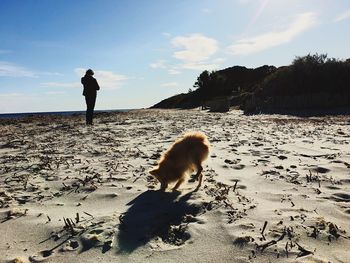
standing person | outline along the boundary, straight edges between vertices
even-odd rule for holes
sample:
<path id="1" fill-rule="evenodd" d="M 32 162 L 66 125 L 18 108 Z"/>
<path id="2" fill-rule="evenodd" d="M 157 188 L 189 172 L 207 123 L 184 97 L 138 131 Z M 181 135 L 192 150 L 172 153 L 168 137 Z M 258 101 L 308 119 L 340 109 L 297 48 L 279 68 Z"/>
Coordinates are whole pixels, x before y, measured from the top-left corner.
<path id="1" fill-rule="evenodd" d="M 100 88 L 97 82 L 97 80 L 93 77 L 94 73 L 92 69 L 88 69 L 85 74 L 85 76 L 81 78 L 81 84 L 82 82 L 84 88 L 83 92 L 83 96 L 85 96 L 86 106 L 87 104 L 86 117 L 86 123 L 87 125 L 91 125 L 93 124 L 92 119 L 93 121 L 93 114 L 96 100 L 97 92 Z"/>

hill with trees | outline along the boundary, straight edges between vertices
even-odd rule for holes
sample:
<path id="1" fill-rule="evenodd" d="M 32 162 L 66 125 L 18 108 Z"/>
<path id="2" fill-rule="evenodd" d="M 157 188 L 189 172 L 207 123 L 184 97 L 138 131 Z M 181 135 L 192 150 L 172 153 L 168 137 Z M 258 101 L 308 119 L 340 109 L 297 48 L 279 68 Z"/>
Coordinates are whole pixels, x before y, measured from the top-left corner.
<path id="1" fill-rule="evenodd" d="M 328 57 L 324 54 L 309 55 L 301 57 L 296 57 L 291 65 L 277 68 L 273 66 L 264 66 L 252 69 L 240 66 L 236 66 L 216 71 L 203 71 L 198 77 L 193 86 L 194 90 L 187 93 L 179 94 L 166 99 L 155 105 L 151 108 L 193 108 L 206 105 L 211 101 L 224 98 L 229 101 L 230 106 L 235 106 L 247 112 L 257 112 L 285 110 L 320 109 L 324 110 L 345 107 L 350 107 L 350 59 L 344 61 Z"/>

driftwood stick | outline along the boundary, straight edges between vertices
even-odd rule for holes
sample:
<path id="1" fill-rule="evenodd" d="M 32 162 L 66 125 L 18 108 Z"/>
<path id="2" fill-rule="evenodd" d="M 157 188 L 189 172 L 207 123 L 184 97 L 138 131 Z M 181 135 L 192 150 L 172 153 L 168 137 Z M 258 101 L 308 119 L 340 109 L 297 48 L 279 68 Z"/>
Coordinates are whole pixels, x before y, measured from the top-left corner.
<path id="1" fill-rule="evenodd" d="M 268 222 L 266 221 L 265 220 L 264 225 L 262 229 L 261 234 L 264 240 L 266 240 L 265 235 L 264 237 L 264 232 L 266 228 Z"/>
<path id="2" fill-rule="evenodd" d="M 302 257 L 310 254 L 314 254 L 313 252 L 306 249 L 301 246 L 296 242 L 294 243 L 298 246 L 298 250 L 301 252 L 297 255 L 297 259 L 299 257 Z"/>
<path id="3" fill-rule="evenodd" d="M 287 232 L 285 229 L 284 231 L 280 237 L 276 240 L 272 240 L 264 244 L 258 245 L 257 248 L 260 249 L 261 252 L 263 252 L 266 248 L 275 244 L 282 240 L 285 236 Z"/>
<path id="4" fill-rule="evenodd" d="M 287 259 L 289 256 L 288 245 L 289 243 L 288 240 L 285 246 L 286 255 Z"/>
<path id="5" fill-rule="evenodd" d="M 85 214 L 93 218 L 94 218 L 94 216 L 84 211 Z"/>
<path id="6" fill-rule="evenodd" d="M 66 228 L 68 225 L 68 224 L 65 218 L 66 217 L 63 217 L 63 221 L 64 221 Z"/>

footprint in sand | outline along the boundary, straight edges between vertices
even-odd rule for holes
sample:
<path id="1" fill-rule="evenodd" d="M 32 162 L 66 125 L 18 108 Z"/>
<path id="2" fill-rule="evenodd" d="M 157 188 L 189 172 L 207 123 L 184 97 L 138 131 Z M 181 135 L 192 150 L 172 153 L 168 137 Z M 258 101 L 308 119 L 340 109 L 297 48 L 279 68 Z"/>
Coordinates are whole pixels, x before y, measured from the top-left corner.
<path id="1" fill-rule="evenodd" d="M 88 232 L 81 235 L 80 239 L 82 246 L 82 252 L 97 247 L 102 247 L 102 253 L 104 253 L 111 249 L 113 245 L 114 241 L 115 230 L 113 227 L 107 226 L 108 227 L 98 228 L 94 229 Z"/>
<path id="2" fill-rule="evenodd" d="M 110 194 L 105 194 L 105 197 L 108 198 L 115 198 L 119 196 L 117 193 L 108 193 Z"/>
<path id="3" fill-rule="evenodd" d="M 337 190 L 341 189 L 341 188 L 334 186 L 324 186 L 327 188 L 331 190 Z"/>
<path id="4" fill-rule="evenodd" d="M 51 257 L 54 253 L 54 251 L 52 250 L 44 250 L 36 254 L 29 257 L 30 262 L 36 262 L 34 263 L 40 262 L 44 262 L 48 260 L 50 256 Z"/>
<path id="5" fill-rule="evenodd" d="M 237 164 L 237 161 L 233 160 L 225 159 L 224 162 L 228 164 Z"/>
<path id="6" fill-rule="evenodd" d="M 258 142 L 254 142 L 252 143 L 255 147 L 259 147 L 265 145 L 262 143 Z"/>
<path id="7" fill-rule="evenodd" d="M 341 179 L 339 182 L 342 184 L 350 184 L 350 179 Z"/>
<path id="8" fill-rule="evenodd" d="M 350 202 L 350 194 L 344 193 L 336 193 L 331 196 L 332 197 L 327 197 L 327 199 L 331 199 L 337 202 Z"/>
<path id="9" fill-rule="evenodd" d="M 254 238 L 250 236 L 244 236 L 236 238 L 233 242 L 234 245 L 238 247 L 242 247 L 247 246 L 249 242 L 253 242 L 254 240 Z"/>
<path id="10" fill-rule="evenodd" d="M 65 252 L 74 251 L 78 249 L 79 247 L 79 242 L 76 240 L 70 240 L 65 244 L 63 246 L 60 250 L 60 252 Z"/>
<path id="11" fill-rule="evenodd" d="M 245 168 L 245 165 L 241 164 L 236 164 L 238 165 L 233 165 L 232 168 L 237 170 L 241 170 Z"/>
<path id="12" fill-rule="evenodd" d="M 327 173 L 331 170 L 330 169 L 322 167 L 313 167 L 311 170 L 315 172 L 322 173 L 322 174 Z"/>
<path id="13" fill-rule="evenodd" d="M 257 161 L 261 163 L 268 163 L 271 161 L 264 159 L 258 159 Z"/>
<path id="14" fill-rule="evenodd" d="M 279 158 L 277 159 L 283 160 L 287 159 L 287 157 L 282 155 L 281 155 L 277 157 Z"/>

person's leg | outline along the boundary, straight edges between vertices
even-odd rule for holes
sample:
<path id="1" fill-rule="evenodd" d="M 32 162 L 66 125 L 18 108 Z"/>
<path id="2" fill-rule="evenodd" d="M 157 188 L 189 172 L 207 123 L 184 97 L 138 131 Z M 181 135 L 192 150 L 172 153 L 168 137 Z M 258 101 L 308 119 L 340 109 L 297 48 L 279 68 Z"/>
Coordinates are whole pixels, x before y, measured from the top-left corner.
<path id="1" fill-rule="evenodd" d="M 88 122 L 89 118 L 89 100 L 88 96 L 85 96 L 86 108 L 86 124 L 88 124 L 89 120 Z"/>
<path id="2" fill-rule="evenodd" d="M 85 97 L 87 107 L 86 114 L 86 124 L 92 124 L 93 112 L 95 102 L 95 98 L 94 97 L 86 96 Z"/>
<path id="3" fill-rule="evenodd" d="M 91 125 L 93 122 L 93 116 L 96 99 L 96 96 L 92 96 L 94 97 L 91 97 L 90 104 L 90 116 L 89 114 L 90 119 L 89 120 Z"/>

